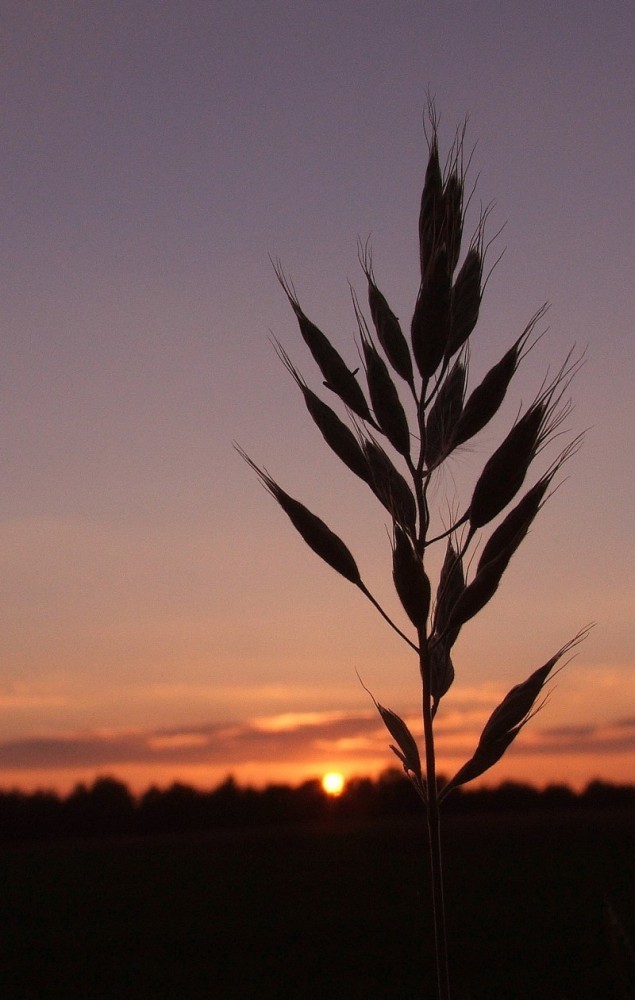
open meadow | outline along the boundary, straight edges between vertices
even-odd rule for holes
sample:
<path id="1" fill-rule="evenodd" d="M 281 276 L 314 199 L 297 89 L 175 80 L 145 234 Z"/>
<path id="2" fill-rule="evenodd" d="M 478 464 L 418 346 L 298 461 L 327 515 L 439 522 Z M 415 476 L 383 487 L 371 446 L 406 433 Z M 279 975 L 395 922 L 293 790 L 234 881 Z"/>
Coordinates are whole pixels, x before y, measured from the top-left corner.
<path id="1" fill-rule="evenodd" d="M 430 952 L 432 946 L 423 824 L 411 819 L 346 822 L 327 817 L 318 823 L 194 834 L 13 844 L 0 847 L 2 958 L 0 965 L 0 995 L 15 1000 L 34 998 L 317 998 L 408 1000 L 435 995 Z M 629 812 L 450 815 L 446 825 L 447 895 L 452 965 L 459 975 L 453 992 L 457 1000 L 617 1000 L 630 995 L 620 977 L 624 972 L 622 932 L 635 938 L 633 823 Z M 620 922 L 611 932 L 607 905 Z"/>

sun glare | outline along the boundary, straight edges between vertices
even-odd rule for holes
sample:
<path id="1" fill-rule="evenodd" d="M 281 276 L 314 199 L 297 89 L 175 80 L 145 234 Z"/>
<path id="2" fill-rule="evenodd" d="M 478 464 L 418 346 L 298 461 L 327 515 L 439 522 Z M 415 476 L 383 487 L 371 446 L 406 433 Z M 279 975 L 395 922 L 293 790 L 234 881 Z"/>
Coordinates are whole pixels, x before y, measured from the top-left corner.
<path id="1" fill-rule="evenodd" d="M 326 793 L 332 796 L 337 796 L 341 794 L 343 790 L 345 781 L 343 775 L 338 772 L 327 772 L 322 779 L 322 787 Z"/>

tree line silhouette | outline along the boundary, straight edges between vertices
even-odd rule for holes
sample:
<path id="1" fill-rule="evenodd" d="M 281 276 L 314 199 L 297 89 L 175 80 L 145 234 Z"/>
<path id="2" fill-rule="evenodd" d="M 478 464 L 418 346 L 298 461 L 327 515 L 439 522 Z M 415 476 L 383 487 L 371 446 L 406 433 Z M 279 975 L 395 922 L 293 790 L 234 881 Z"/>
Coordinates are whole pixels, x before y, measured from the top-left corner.
<path id="1" fill-rule="evenodd" d="M 337 799 L 326 794 L 317 778 L 294 787 L 275 783 L 261 789 L 239 786 L 231 776 L 209 792 L 176 782 L 164 790 L 152 785 L 142 796 L 135 797 L 124 783 L 110 776 L 98 777 L 90 787 L 80 783 L 65 798 L 52 791 L 0 791 L 0 841 L 43 840 L 72 837 L 120 836 L 191 832 L 285 824 L 420 815 L 419 804 L 408 781 L 395 769 L 386 770 L 376 780 L 367 777 L 350 779 Z M 635 804 L 635 785 L 616 785 L 595 779 L 578 794 L 566 785 L 548 785 L 543 791 L 525 783 L 505 782 L 494 788 L 458 789 L 447 800 L 447 813 L 558 811 L 589 809 L 631 810 Z"/>

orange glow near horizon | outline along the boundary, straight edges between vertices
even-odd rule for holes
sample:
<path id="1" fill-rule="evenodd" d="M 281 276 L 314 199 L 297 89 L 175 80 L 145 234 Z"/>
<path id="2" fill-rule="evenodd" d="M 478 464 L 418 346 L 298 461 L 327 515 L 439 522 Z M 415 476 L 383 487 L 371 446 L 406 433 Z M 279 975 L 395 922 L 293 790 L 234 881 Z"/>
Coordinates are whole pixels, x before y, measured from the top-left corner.
<path id="1" fill-rule="evenodd" d="M 113 765 L 60 768 L 3 769 L 0 778 L 0 791 L 18 790 L 28 793 L 44 789 L 66 797 L 79 782 L 89 786 L 99 777 L 109 776 L 126 784 L 134 795 L 142 795 L 152 786 L 164 789 L 175 783 L 187 784 L 204 791 L 213 789 L 230 777 L 243 787 L 263 788 L 278 783 L 297 786 L 307 781 L 322 781 L 324 773 L 317 762 L 299 759 L 295 761 L 288 759 L 282 761 L 252 762 L 235 765 L 122 763 Z M 510 754 L 481 778 L 466 787 L 495 786 L 507 781 L 530 784 L 538 788 L 553 784 L 564 784 L 579 792 L 591 781 L 600 780 L 615 784 L 633 784 L 633 752 L 623 752 L 595 758 L 577 754 L 551 756 Z M 398 765 L 386 754 L 341 762 L 337 772 L 344 774 L 346 783 L 366 777 L 376 780 L 381 773 Z M 440 773 L 447 775 L 456 772 L 462 760 L 448 759 L 440 762 Z"/>
<path id="2" fill-rule="evenodd" d="M 123 726 L 96 726 L 89 729 L 60 729 L 28 738 L 0 741 L 0 790 L 51 790 L 66 796 L 79 782 L 89 786 L 98 777 L 110 776 L 126 784 L 132 793 L 139 796 L 153 786 L 163 788 L 179 782 L 206 791 L 217 787 L 230 776 L 242 787 L 262 788 L 272 784 L 300 785 L 308 781 L 320 783 L 327 771 L 343 775 L 347 782 L 360 778 L 375 779 L 384 771 L 400 767 L 388 748 L 390 736 L 375 710 L 362 705 L 335 711 L 330 704 L 307 710 L 308 696 L 287 712 L 257 713 L 229 721 L 192 721 L 180 725 L 161 723 Z M 635 721 L 621 713 L 606 684 L 602 704 L 609 719 L 596 721 L 587 709 L 584 724 L 568 724 L 565 700 L 556 701 L 523 731 L 508 752 L 478 783 L 492 786 L 507 781 L 529 784 L 541 789 L 550 784 L 565 784 L 578 791 L 596 779 L 618 784 L 632 783 Z M 448 698 L 448 707 L 437 723 L 437 773 L 450 779 L 472 754 L 493 704 L 500 700 L 501 692 L 488 686 L 458 687 Z M 572 708 L 586 704 L 588 686 L 583 673 L 577 693 L 571 672 Z M 404 699 L 394 704 L 420 743 L 421 725 L 415 714 L 403 710 Z M 629 685 L 621 685 L 622 698 Z"/>

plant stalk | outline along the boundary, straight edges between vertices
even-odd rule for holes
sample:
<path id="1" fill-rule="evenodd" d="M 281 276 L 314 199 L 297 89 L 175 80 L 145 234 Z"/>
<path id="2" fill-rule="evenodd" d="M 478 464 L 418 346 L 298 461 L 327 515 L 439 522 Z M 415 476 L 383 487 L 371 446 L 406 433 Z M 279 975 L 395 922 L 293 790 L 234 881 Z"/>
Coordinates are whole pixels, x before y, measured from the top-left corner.
<path id="1" fill-rule="evenodd" d="M 440 821 L 440 806 L 437 782 L 430 683 L 430 671 L 426 637 L 422 629 L 419 637 L 420 659 L 420 667 L 422 682 L 422 706 L 425 754 L 426 782 L 428 799 L 427 813 L 435 945 L 435 952 L 439 1000 L 451 1000 L 449 974 L 442 863 Z"/>

